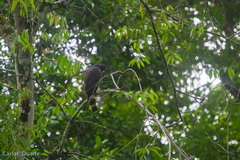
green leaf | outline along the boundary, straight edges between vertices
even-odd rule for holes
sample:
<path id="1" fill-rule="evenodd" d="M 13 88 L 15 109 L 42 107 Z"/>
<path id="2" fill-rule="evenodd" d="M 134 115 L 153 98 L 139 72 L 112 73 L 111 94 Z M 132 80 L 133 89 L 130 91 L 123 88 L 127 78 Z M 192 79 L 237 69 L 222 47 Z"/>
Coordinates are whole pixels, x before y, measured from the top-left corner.
<path id="1" fill-rule="evenodd" d="M 20 12 L 20 16 L 23 17 L 24 13 L 23 15 L 23 10 L 21 8 Z"/>
<path id="2" fill-rule="evenodd" d="M 149 150 L 153 152 L 160 158 L 161 158 L 161 156 L 157 151 L 156 149 L 160 150 L 158 147 L 156 148 L 150 148 Z"/>
<path id="3" fill-rule="evenodd" d="M 150 90 L 150 93 L 154 95 L 157 100 L 159 100 L 158 95 L 152 90 Z"/>
<path id="4" fill-rule="evenodd" d="M 60 111 L 60 107 L 59 106 L 55 106 L 57 107 L 54 107 L 53 112 L 54 115 L 55 113 L 58 117 Z"/>
<path id="5" fill-rule="evenodd" d="M 69 33 L 68 29 L 64 29 L 66 30 L 63 30 L 64 37 L 64 41 L 67 42 L 69 37 Z"/>
<path id="6" fill-rule="evenodd" d="M 178 30 L 178 26 L 174 23 L 170 23 L 173 27 L 174 25 L 175 30 Z"/>
<path id="7" fill-rule="evenodd" d="M 96 136 L 96 137 L 95 141 L 97 146 L 101 146 L 102 144 L 102 142 L 100 136 Z"/>
<path id="8" fill-rule="evenodd" d="M 152 100 L 153 103 L 154 101 L 154 97 L 149 93 L 147 93 L 148 97 Z"/>
<path id="9" fill-rule="evenodd" d="M 145 67 L 145 66 L 141 59 L 139 59 L 140 64 L 144 67 Z"/>
<path id="10" fill-rule="evenodd" d="M 161 14 L 164 19 L 164 21 L 168 24 L 169 24 L 166 14 L 162 11 Z"/>
<path id="11" fill-rule="evenodd" d="M 40 131 L 35 132 L 37 133 L 37 138 L 42 139 L 42 135 L 41 135 Z"/>
<path id="12" fill-rule="evenodd" d="M 139 61 L 136 61 L 137 65 L 140 70 L 141 67 Z"/>
<path id="13" fill-rule="evenodd" d="M 51 152 L 47 150 L 44 150 L 45 153 L 50 154 Z"/>
<path id="14" fill-rule="evenodd" d="M 168 58 L 167 64 L 169 65 L 171 61 L 172 65 L 173 64 L 174 56 L 172 55 L 171 54 Z"/>
<path id="15" fill-rule="evenodd" d="M 233 77 L 235 77 L 235 74 L 232 68 L 228 68 L 228 74 L 230 79 L 231 79 L 232 81 Z"/>
<path id="16" fill-rule="evenodd" d="M 199 26 L 198 29 L 198 37 L 200 37 L 204 32 L 203 26 Z"/>
<path id="17" fill-rule="evenodd" d="M 16 6 L 17 5 L 19 1 L 17 0 L 13 0 L 11 9 L 11 13 L 15 10 Z"/>
<path id="18" fill-rule="evenodd" d="M 182 62 L 183 61 L 181 57 L 179 56 L 177 56 L 177 60 L 178 58 L 179 62 Z"/>
<path id="19" fill-rule="evenodd" d="M 27 148 L 26 147 L 26 143 L 22 138 L 21 140 L 20 138 L 16 140 L 16 142 L 17 146 L 18 146 L 23 149 Z"/>
<path id="20" fill-rule="evenodd" d="M 176 53 L 174 52 L 171 54 L 173 54 L 175 58 L 178 58 L 176 59 L 180 62 L 182 62 L 182 58 Z"/>
<path id="21" fill-rule="evenodd" d="M 145 56 L 147 57 L 143 57 L 143 60 L 148 64 L 150 64 L 150 61 L 149 62 L 148 58 L 151 59 L 149 57 Z"/>
<path id="22" fill-rule="evenodd" d="M 134 59 L 129 62 L 129 66 L 133 66 L 136 61 L 135 57 Z"/>
<path id="23" fill-rule="evenodd" d="M 66 71 L 67 69 L 67 75 L 70 76 L 72 75 L 71 69 L 72 67 L 72 61 L 69 61 L 67 65 Z"/>
<path id="24" fill-rule="evenodd" d="M 211 79 L 212 78 L 213 70 L 211 68 L 209 71 L 209 78 Z"/>
<path id="25" fill-rule="evenodd" d="M 110 155 L 112 155 L 119 149 L 117 148 L 114 149 L 110 151 Z"/>
<path id="26" fill-rule="evenodd" d="M 139 155 L 146 150 L 144 149 L 146 148 L 141 148 L 134 151 L 134 153 L 140 152 L 137 154 Z"/>
<path id="27" fill-rule="evenodd" d="M 59 18 L 57 17 L 55 17 L 54 22 L 55 22 L 55 26 L 59 25 Z"/>
<path id="28" fill-rule="evenodd" d="M 151 147 L 151 149 L 158 150 L 162 150 L 158 147 L 156 146 L 152 146 L 154 147 Z"/>
<path id="29" fill-rule="evenodd" d="M 35 9 L 34 0 L 29 0 L 29 1 L 31 5 L 35 12 Z"/>
<path id="30" fill-rule="evenodd" d="M 149 107 L 152 111 L 154 114 L 158 112 L 158 110 L 156 109 L 157 108 L 152 105 L 149 106 Z"/>
<path id="31" fill-rule="evenodd" d="M 78 67 L 76 62 L 75 61 L 73 68 L 73 74 L 76 74 L 78 71 Z"/>
<path id="32" fill-rule="evenodd" d="M 45 72 L 46 66 L 44 63 L 41 67 L 41 69 L 44 75 Z"/>
<path id="33" fill-rule="evenodd" d="M 216 70 L 214 70 L 214 76 L 216 79 L 219 75 L 219 72 Z"/>
<path id="34" fill-rule="evenodd" d="M 17 42 L 21 43 L 21 37 L 18 33 L 16 36 L 16 38 Z"/>
<path id="35" fill-rule="evenodd" d="M 50 26 L 54 23 L 54 19 L 55 18 L 51 17 L 50 22 Z"/>
<path id="36" fill-rule="evenodd" d="M 175 34 L 172 32 L 167 32 L 174 37 L 175 37 Z"/>
<path id="37" fill-rule="evenodd" d="M 115 92 L 112 97 L 117 97 L 118 98 L 122 96 L 123 95 L 125 94 L 122 92 Z"/>
<path id="38" fill-rule="evenodd" d="M 145 13 L 145 10 L 143 9 L 141 5 L 140 4 L 140 9 L 139 10 L 141 14 L 142 17 L 142 19 Z"/>
<path id="39" fill-rule="evenodd" d="M 117 29 L 116 33 L 115 34 L 115 39 L 118 35 L 118 34 L 121 30 L 122 29 Z"/>
<path id="40" fill-rule="evenodd" d="M 43 117 L 42 116 L 39 120 L 38 118 L 37 124 L 38 126 L 43 124 L 42 121 L 43 121 Z"/>
<path id="41" fill-rule="evenodd" d="M 191 29 L 190 36 L 191 38 L 194 34 L 196 30 L 196 26 L 195 26 Z"/>
<path id="42" fill-rule="evenodd" d="M 138 41 L 135 49 L 136 49 L 137 53 L 141 54 L 140 53 L 140 41 Z"/>
<path id="43" fill-rule="evenodd" d="M 168 36 L 167 32 L 164 32 L 163 36 L 162 37 L 162 44 L 165 45 L 167 41 L 167 34 Z"/>
<path id="44" fill-rule="evenodd" d="M 136 49 L 137 43 L 135 41 L 133 44 L 133 48 Z"/>
<path id="45" fill-rule="evenodd" d="M 63 70 L 64 66 L 66 66 L 68 60 L 69 59 L 65 56 L 61 58 L 61 67 Z"/>
<path id="46" fill-rule="evenodd" d="M 34 138 L 35 140 L 35 131 L 34 130 L 30 130 L 30 132 L 33 140 Z"/>
<path id="47" fill-rule="evenodd" d="M 144 154 L 143 152 L 139 159 L 142 160 L 144 156 L 146 153 L 145 151 Z"/>
<path id="48" fill-rule="evenodd" d="M 141 99 L 146 103 L 146 99 L 139 91 L 138 96 L 142 98 Z"/>
<path id="49" fill-rule="evenodd" d="M 27 6 L 25 2 L 26 1 L 20 0 L 21 3 L 25 12 L 27 12 Z"/>

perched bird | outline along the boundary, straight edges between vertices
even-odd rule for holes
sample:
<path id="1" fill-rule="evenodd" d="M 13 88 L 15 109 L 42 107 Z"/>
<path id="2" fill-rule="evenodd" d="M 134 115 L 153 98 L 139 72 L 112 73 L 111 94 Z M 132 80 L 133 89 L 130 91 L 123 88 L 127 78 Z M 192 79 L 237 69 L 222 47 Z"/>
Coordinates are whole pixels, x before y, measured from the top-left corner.
<path id="1" fill-rule="evenodd" d="M 85 92 L 92 108 L 93 113 L 94 112 L 97 111 L 96 103 L 95 99 L 95 95 L 94 95 L 96 92 L 99 84 L 102 77 L 102 72 L 108 68 L 103 64 L 97 64 L 88 68 L 86 72 L 85 73 L 84 78 L 84 82 Z"/>

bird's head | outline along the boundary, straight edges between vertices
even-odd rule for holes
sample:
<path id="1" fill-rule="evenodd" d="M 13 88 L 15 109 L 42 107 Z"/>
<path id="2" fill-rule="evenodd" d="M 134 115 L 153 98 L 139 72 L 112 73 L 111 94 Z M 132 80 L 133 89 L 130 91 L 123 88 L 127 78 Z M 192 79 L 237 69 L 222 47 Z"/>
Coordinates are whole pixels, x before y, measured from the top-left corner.
<path id="1" fill-rule="evenodd" d="M 104 70 L 108 70 L 107 69 L 106 65 L 102 64 L 95 64 L 97 65 L 93 65 L 101 69 L 102 73 Z"/>

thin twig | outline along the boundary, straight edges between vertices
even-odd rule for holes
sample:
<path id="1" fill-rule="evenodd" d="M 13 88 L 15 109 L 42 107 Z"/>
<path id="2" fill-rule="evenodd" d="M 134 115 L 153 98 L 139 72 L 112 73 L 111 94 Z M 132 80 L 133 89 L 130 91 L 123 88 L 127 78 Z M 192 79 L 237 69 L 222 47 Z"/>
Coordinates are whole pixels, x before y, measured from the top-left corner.
<path id="1" fill-rule="evenodd" d="M 15 70 L 7 69 L 0 68 L 0 70 L 6 71 L 15 72 Z"/>
<path id="2" fill-rule="evenodd" d="M 170 145 L 171 142 L 173 145 L 179 153 L 180 154 L 186 159 L 190 159 L 186 153 L 175 143 L 169 132 L 166 128 L 166 127 L 162 125 L 160 121 L 147 109 L 146 108 L 140 101 L 137 102 L 138 106 L 139 106 L 143 109 L 144 109 L 147 114 L 156 122 L 158 127 L 161 128 L 161 129 L 165 135 Z M 120 91 L 116 89 L 108 89 L 103 91 L 104 92 L 123 92 L 126 97 L 131 98 L 132 98 L 130 94 L 127 92 Z M 128 145 L 134 140 L 138 137 L 135 137 L 132 141 L 122 148 L 117 152 L 115 154 L 122 150 L 124 148 Z M 169 154 L 169 158 L 171 155 L 172 154 Z"/>
<path id="3" fill-rule="evenodd" d="M 120 89 L 116 83 L 114 78 L 113 75 L 114 74 L 110 74 L 113 82 L 115 86 L 118 90 Z"/>
<path id="4" fill-rule="evenodd" d="M 137 149 L 138 143 L 140 139 L 140 136 L 138 136 L 138 138 L 135 146 L 134 153 Z M 143 124 L 138 135 L 140 135 L 141 135 L 143 128 L 145 125 Z M 136 153 L 134 154 L 133 153 L 132 160 L 134 157 L 135 155 L 135 159 L 137 159 L 137 153 Z M 151 141 L 151 140 L 150 139 L 150 141 Z"/>
<path id="5" fill-rule="evenodd" d="M 96 18 L 105 26 L 106 26 L 104 22 L 100 19 L 98 17 L 85 3 L 81 0 L 78 0 L 83 4 L 84 8 L 85 6 L 87 10 Z"/>
<path id="6" fill-rule="evenodd" d="M 179 122 L 183 122 L 180 120 L 176 122 L 173 122 L 172 124 L 165 126 L 166 128 L 171 127 L 175 125 L 181 123 Z"/>
<path id="7" fill-rule="evenodd" d="M 77 155 L 90 160 L 94 160 L 85 155 L 79 153 L 73 152 L 68 152 L 68 154 Z"/>
<path id="8" fill-rule="evenodd" d="M 166 69 L 168 75 L 171 82 L 174 94 L 175 103 L 177 108 L 178 113 L 181 120 L 182 122 L 183 120 L 183 119 L 180 112 L 179 107 L 179 105 L 177 97 L 176 89 L 173 78 L 172 77 L 170 71 L 168 67 L 167 62 L 162 49 L 160 39 L 157 32 L 153 18 L 151 9 L 150 8 L 146 1 L 142 0 L 140 0 L 140 1 L 144 7 L 147 11 L 148 15 L 149 15 L 152 26 L 156 39 L 159 50 L 163 59 L 164 65 Z"/>
<path id="9" fill-rule="evenodd" d="M 232 37 L 236 37 L 235 36 L 240 34 L 240 31 L 239 31 L 235 33 L 227 38 L 227 39 L 231 39 Z"/>
<path id="10" fill-rule="evenodd" d="M 114 130 L 108 128 L 102 125 L 89 121 L 79 121 L 82 123 L 87 123 L 95 125 L 108 130 L 114 133 Z"/>
<path id="11" fill-rule="evenodd" d="M 121 151 L 133 142 L 139 135 L 138 135 L 134 138 L 127 144 L 116 152 L 114 154 L 111 158 L 115 157 L 113 156 L 115 155 Z"/>
<path id="12" fill-rule="evenodd" d="M 60 143 L 60 145 L 58 151 L 58 155 L 61 155 L 62 153 L 62 152 L 64 146 L 65 140 L 67 136 L 68 132 L 73 121 L 80 111 L 82 107 L 87 101 L 87 99 L 83 102 L 82 103 L 75 112 L 74 114 L 68 123 L 64 131 L 62 139 Z"/>
<path id="13" fill-rule="evenodd" d="M 231 153 L 227 151 L 223 146 L 212 140 L 208 133 L 206 129 L 191 113 L 188 114 L 190 114 L 192 118 L 194 118 L 196 123 L 198 124 L 204 129 L 205 133 L 210 141 L 214 144 L 218 146 L 224 151 L 227 153 Z"/>
<path id="14" fill-rule="evenodd" d="M 63 108 L 53 96 L 43 87 L 41 83 L 40 83 L 35 79 L 33 77 L 33 81 L 34 79 L 38 84 L 39 85 L 40 85 L 43 90 L 56 102 L 54 103 L 58 103 L 57 104 L 61 109 L 64 115 L 68 122 L 69 120 L 64 110 L 63 109 Z"/>
<path id="15" fill-rule="evenodd" d="M 128 71 L 132 71 L 135 75 L 136 79 L 137 78 L 139 86 L 140 91 L 142 92 L 143 91 L 142 88 L 140 81 L 140 79 L 135 71 L 131 68 L 127 68 L 126 70 L 122 71 L 117 71 L 110 74 L 115 74 L 120 72 L 121 74 L 121 76 L 119 76 L 117 83 L 118 84 L 123 74 Z"/>
<path id="16" fill-rule="evenodd" d="M 89 121 L 78 121 L 81 123 L 87 123 L 100 127 L 104 129 L 106 129 L 111 132 L 114 138 L 117 143 L 119 148 L 120 148 L 120 145 L 115 135 L 115 131 L 102 125 Z M 126 158 L 125 154 L 122 152 L 122 153 L 125 157 Z"/>
<path id="17" fill-rule="evenodd" d="M 199 98 L 191 95 L 183 92 L 179 90 L 175 90 L 178 92 L 186 95 L 195 99 L 196 100 L 197 99 L 201 100 L 201 102 L 205 100 L 205 98 Z"/>
<path id="18" fill-rule="evenodd" d="M 38 86 L 39 84 L 41 88 L 55 101 L 62 111 L 67 121 L 69 121 L 69 120 L 64 110 L 63 109 L 63 108 L 53 96 L 45 89 L 41 83 L 39 83 L 37 79 L 29 77 L 30 76 L 20 75 L 13 75 L 9 76 L 0 78 L 0 80 L 6 78 L 19 76 L 26 77 L 28 78 L 36 81 L 37 84 L 38 82 Z"/>

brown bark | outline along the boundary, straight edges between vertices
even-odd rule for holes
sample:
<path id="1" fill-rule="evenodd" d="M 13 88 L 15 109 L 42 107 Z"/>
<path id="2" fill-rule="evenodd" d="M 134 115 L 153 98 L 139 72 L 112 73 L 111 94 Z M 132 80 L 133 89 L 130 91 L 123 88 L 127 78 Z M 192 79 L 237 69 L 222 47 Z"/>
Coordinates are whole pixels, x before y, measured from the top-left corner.
<path id="1" fill-rule="evenodd" d="M 28 124 L 29 129 L 32 129 L 33 125 L 34 115 L 34 98 L 33 100 L 34 88 L 33 78 L 32 67 L 32 63 L 31 58 L 32 60 L 32 55 L 29 51 L 28 49 L 24 50 L 22 48 L 23 46 L 19 43 L 17 43 L 15 47 L 15 65 L 16 75 L 24 75 L 22 76 L 17 76 L 17 89 L 22 89 L 26 88 L 30 90 L 29 97 L 25 96 L 19 96 L 24 97 L 22 100 L 19 105 L 21 113 L 21 115 L 20 120 L 23 122 Z M 20 37 L 24 29 L 28 29 L 28 32 L 31 33 L 31 29 L 26 18 L 20 16 L 20 5 L 18 4 L 15 9 L 13 14 L 14 18 L 16 33 L 20 35 Z M 32 39 L 31 34 L 29 34 L 29 40 Z"/>

